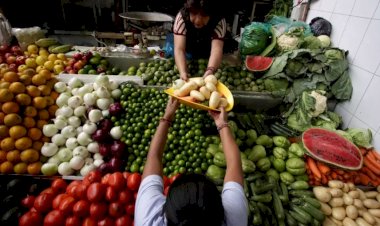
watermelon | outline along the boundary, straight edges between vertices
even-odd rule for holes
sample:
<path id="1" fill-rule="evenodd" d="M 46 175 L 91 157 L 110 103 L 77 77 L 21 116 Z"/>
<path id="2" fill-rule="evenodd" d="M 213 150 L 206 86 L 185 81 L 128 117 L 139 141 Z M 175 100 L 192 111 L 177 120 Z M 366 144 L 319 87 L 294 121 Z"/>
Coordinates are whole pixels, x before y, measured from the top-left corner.
<path id="1" fill-rule="evenodd" d="M 338 167 L 349 170 L 358 170 L 362 167 L 363 159 L 360 151 L 357 146 L 347 139 L 333 131 L 321 128 L 310 128 L 305 131 L 302 135 L 302 141 L 305 148 L 310 156 L 322 162 Z"/>
<path id="2" fill-rule="evenodd" d="M 249 55 L 247 57 L 246 55 L 245 64 L 247 69 L 254 72 L 260 71 L 264 71 L 269 69 L 273 62 L 274 61 L 272 57 L 257 56 L 253 56 Z"/>

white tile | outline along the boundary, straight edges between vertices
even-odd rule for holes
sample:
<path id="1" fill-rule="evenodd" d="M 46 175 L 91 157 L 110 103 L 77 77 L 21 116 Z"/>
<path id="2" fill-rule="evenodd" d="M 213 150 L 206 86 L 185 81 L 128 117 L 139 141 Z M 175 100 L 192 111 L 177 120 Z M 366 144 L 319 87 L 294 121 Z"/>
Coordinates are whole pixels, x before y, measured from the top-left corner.
<path id="1" fill-rule="evenodd" d="M 333 11 L 336 4 L 337 0 L 323 0 L 321 4 L 319 10 L 330 12 L 332 12 Z"/>
<path id="2" fill-rule="evenodd" d="M 337 105 L 334 111 L 341 116 L 342 116 L 343 123 L 342 127 L 343 129 L 347 128 L 353 116 L 353 115 L 344 108 L 341 103 Z"/>
<path id="3" fill-rule="evenodd" d="M 377 0 L 357 0 L 355 3 L 355 4 L 351 13 L 351 15 L 356 16 L 368 18 L 372 18 L 372 16 L 373 16 L 379 1 Z"/>
<path id="4" fill-rule="evenodd" d="M 332 14 L 332 12 L 329 12 L 317 10 L 310 10 L 308 13 L 306 22 L 309 24 L 312 19 L 316 17 L 320 17 L 325 19 L 329 21 L 330 21 L 330 18 Z"/>
<path id="5" fill-rule="evenodd" d="M 379 132 L 375 134 L 374 134 L 373 138 L 373 142 L 372 142 L 375 149 L 376 150 L 379 152 L 380 152 L 380 132 Z"/>
<path id="6" fill-rule="evenodd" d="M 332 25 L 332 31 L 331 36 L 332 46 L 339 46 L 339 41 L 340 43 L 341 38 L 349 17 L 348 15 L 336 14 L 332 14 L 330 20 L 330 21 Z"/>
<path id="7" fill-rule="evenodd" d="M 325 0 L 313 0 L 312 2 L 311 0 L 310 9 L 315 10 L 321 9 L 320 8 L 320 7 L 323 1 L 327 1 Z"/>
<path id="8" fill-rule="evenodd" d="M 373 136 L 376 132 L 376 131 L 367 124 L 360 119 L 358 119 L 358 118 L 354 116 L 351 121 L 348 127 L 349 128 L 355 128 L 370 129 L 372 133 Z"/>
<path id="9" fill-rule="evenodd" d="M 339 43 L 339 47 L 346 50 L 350 50 L 349 51 L 348 59 L 351 63 L 354 58 L 361 42 L 364 36 L 364 34 L 370 22 L 370 19 L 361 18 L 357 17 L 349 17 L 347 24 L 344 31 L 343 32 L 342 37 Z"/>
<path id="10" fill-rule="evenodd" d="M 379 76 L 380 76 L 380 65 L 379 63 L 377 70 L 375 74 Z"/>
<path id="11" fill-rule="evenodd" d="M 356 66 L 351 64 L 350 66 L 349 64 L 349 73 L 351 80 L 353 88 L 353 93 L 351 99 L 342 103 L 342 107 L 343 107 L 349 112 L 353 114 L 354 114 L 363 97 L 363 96 L 371 81 L 374 75 Z"/>
<path id="12" fill-rule="evenodd" d="M 355 1 L 356 0 L 337 0 L 336 4 L 335 5 L 334 12 L 337 13 L 348 15 L 350 15 L 351 12 L 353 8 Z M 359 1 L 361 0 L 357 0 Z"/>
<path id="13" fill-rule="evenodd" d="M 379 5 L 378 4 L 377 9 L 373 17 L 373 19 L 380 19 L 380 2 Z"/>
<path id="14" fill-rule="evenodd" d="M 380 100 L 379 102 L 380 91 L 379 86 L 380 88 L 380 77 L 374 76 L 361 101 L 354 115 L 375 130 L 376 129 L 380 127 L 380 119 L 379 115 L 380 107 Z"/>
<path id="15" fill-rule="evenodd" d="M 363 68 L 373 73 L 375 73 L 378 66 L 380 62 L 380 46 L 378 42 L 379 39 L 380 41 L 380 20 L 372 20 L 366 32 L 362 42 L 360 46 L 353 62 L 353 64 L 354 64 Z"/>

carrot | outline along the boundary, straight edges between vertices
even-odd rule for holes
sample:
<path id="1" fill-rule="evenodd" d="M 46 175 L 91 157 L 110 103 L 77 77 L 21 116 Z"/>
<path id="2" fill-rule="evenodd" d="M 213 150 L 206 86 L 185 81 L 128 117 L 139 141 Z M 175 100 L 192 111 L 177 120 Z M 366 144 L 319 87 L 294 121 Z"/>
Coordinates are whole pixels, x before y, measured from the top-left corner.
<path id="1" fill-rule="evenodd" d="M 318 168 L 315 162 L 312 158 L 308 158 L 307 160 L 307 164 L 310 170 L 315 177 L 321 179 L 322 177 L 321 173 Z"/>
<path id="2" fill-rule="evenodd" d="M 364 159 L 364 165 L 368 167 L 371 171 L 378 175 L 380 175 L 380 164 L 378 164 L 367 155 Z"/>
<path id="3" fill-rule="evenodd" d="M 335 179 L 333 180 L 337 179 L 338 174 L 334 171 L 334 173 L 333 171 L 331 175 L 332 179 Z"/>
<path id="4" fill-rule="evenodd" d="M 322 180 L 321 181 L 323 185 L 326 185 L 328 182 L 327 176 L 324 174 L 322 174 Z"/>
<path id="5" fill-rule="evenodd" d="M 368 150 L 364 148 L 359 148 L 359 149 L 361 152 L 362 156 L 365 156 L 367 154 Z"/>
<path id="6" fill-rule="evenodd" d="M 380 153 L 373 149 L 370 151 L 376 158 L 376 159 L 380 161 Z"/>
<path id="7" fill-rule="evenodd" d="M 378 177 L 367 167 L 365 165 L 360 171 L 364 173 L 370 177 L 372 181 L 373 180 L 377 180 Z"/>
<path id="8" fill-rule="evenodd" d="M 369 185 L 371 181 L 371 179 L 367 175 L 363 173 L 359 173 L 360 183 L 363 185 Z"/>
<path id="9" fill-rule="evenodd" d="M 319 161 L 316 161 L 317 165 L 318 168 L 321 173 L 326 175 L 330 173 L 331 170 L 329 166 L 328 168 L 328 166 L 324 164 Z"/>
<path id="10" fill-rule="evenodd" d="M 380 159 L 376 157 L 378 156 L 375 154 L 378 154 L 374 151 L 370 151 L 370 153 L 369 151 L 366 157 L 368 156 L 368 158 L 369 158 L 375 162 L 376 163 L 380 165 Z"/>
<path id="11" fill-rule="evenodd" d="M 344 175 L 345 174 L 344 170 L 338 169 L 335 170 L 338 175 Z"/>

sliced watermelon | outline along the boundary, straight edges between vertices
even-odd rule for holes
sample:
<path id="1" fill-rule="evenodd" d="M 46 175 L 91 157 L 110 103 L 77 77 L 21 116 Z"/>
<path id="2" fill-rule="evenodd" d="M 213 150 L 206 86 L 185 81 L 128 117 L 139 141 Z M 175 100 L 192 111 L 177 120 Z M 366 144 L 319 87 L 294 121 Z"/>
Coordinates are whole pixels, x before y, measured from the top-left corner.
<path id="1" fill-rule="evenodd" d="M 319 128 L 310 128 L 305 131 L 302 135 L 302 141 L 306 150 L 310 156 L 321 161 L 340 168 L 351 170 L 357 170 L 361 168 L 363 162 L 363 158 L 360 151 L 357 146 L 347 139 L 333 131 L 325 129 Z"/>
<path id="2" fill-rule="evenodd" d="M 274 61 L 272 57 L 254 56 L 248 55 L 247 57 L 246 55 L 245 64 L 247 69 L 254 72 L 263 71 L 265 71 L 269 69 L 273 62 Z"/>

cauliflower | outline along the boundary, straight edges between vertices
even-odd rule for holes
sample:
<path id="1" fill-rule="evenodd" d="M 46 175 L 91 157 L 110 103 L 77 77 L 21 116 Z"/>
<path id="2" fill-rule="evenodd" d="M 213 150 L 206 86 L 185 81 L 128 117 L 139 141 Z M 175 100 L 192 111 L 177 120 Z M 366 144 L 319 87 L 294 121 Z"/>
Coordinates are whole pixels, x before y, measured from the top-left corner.
<path id="1" fill-rule="evenodd" d="M 309 94 L 315 99 L 315 104 L 314 109 L 315 109 L 312 113 L 311 111 L 312 117 L 316 117 L 326 111 L 327 105 L 327 97 L 314 90 Z"/>
<path id="2" fill-rule="evenodd" d="M 280 51 L 288 51 L 297 49 L 300 44 L 300 41 L 298 37 L 289 35 L 287 34 L 283 34 L 277 39 L 277 43 Z"/>

